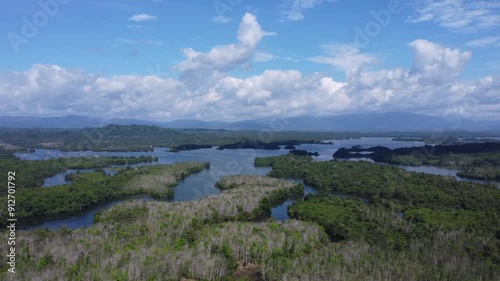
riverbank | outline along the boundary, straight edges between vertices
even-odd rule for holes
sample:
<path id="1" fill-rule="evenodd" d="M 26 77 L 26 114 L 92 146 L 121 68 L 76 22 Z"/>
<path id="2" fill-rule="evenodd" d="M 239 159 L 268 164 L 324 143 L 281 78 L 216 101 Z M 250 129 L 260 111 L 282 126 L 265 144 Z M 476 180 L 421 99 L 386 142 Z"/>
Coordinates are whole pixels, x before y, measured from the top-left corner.
<path id="1" fill-rule="evenodd" d="M 15 171 L 20 175 L 17 179 L 16 184 L 17 188 L 32 188 L 41 187 L 44 183 L 44 179 L 65 171 L 69 169 L 96 169 L 105 168 L 112 165 L 131 165 L 143 163 L 150 163 L 157 162 L 158 158 L 154 156 L 136 156 L 117 157 L 115 156 L 101 157 L 97 155 L 81 157 L 57 157 L 35 161 L 29 161 L 18 159 L 12 154 L 13 157 L 0 158 L 0 173 L 5 175 L 9 171 Z"/>
<path id="2" fill-rule="evenodd" d="M 355 202 L 353 218 L 343 217 L 351 228 L 362 223 L 372 222 L 373 235 L 372 240 L 357 235 L 349 236 L 341 243 L 330 243 L 324 227 L 315 223 L 293 220 L 282 222 L 249 222 L 255 217 L 244 214 L 259 214 L 272 200 L 273 194 L 296 194 L 297 183 L 273 178 L 254 176 L 235 176 L 223 178 L 218 185 L 225 189 L 221 194 L 186 202 L 153 202 L 135 201 L 117 205 L 96 215 L 96 224 L 86 228 L 72 230 L 64 228 L 57 230 L 20 231 L 18 237 L 17 267 L 24 269 L 18 272 L 15 279 L 31 280 L 37 276 L 48 276 L 52 278 L 68 280 L 91 279 L 115 280 L 120 279 L 142 280 L 153 279 L 182 280 L 182 278 L 198 280 L 230 280 L 252 276 L 274 280 L 292 280 L 299 276 L 303 280 L 362 280 L 376 276 L 384 280 L 393 279 L 409 280 L 441 277 L 447 280 L 470 280 L 476 278 L 483 280 L 495 280 L 499 269 L 492 264 L 495 238 L 487 232 L 472 232 L 454 227 L 433 226 L 425 219 L 418 221 L 400 217 L 383 204 L 378 203 L 367 205 L 356 199 L 337 199 Z M 7 280 L 14 280 L 13 276 L 1 271 L 0 278 Z M 6 257 L 0 257 L 0 263 L 5 264 Z M 6 244 L 1 244 L 0 250 L 5 251 Z M 312 210 L 312 205 L 301 210 Z"/>
<path id="3" fill-rule="evenodd" d="M 486 180 L 500 180 L 500 142 L 483 142 L 481 143 L 466 143 L 450 145 L 445 145 L 413 147 L 409 147 L 392 149 L 382 146 L 368 147 L 354 146 L 350 148 L 341 148 L 334 153 L 332 157 L 341 159 L 352 158 L 369 158 L 375 161 L 397 165 L 416 166 L 433 166 L 459 170 L 457 175 L 461 177 Z"/>
<path id="4" fill-rule="evenodd" d="M 172 198 L 174 194 L 172 187 L 191 174 L 199 172 L 210 167 L 210 163 L 194 162 L 186 162 L 170 165 L 164 165 L 144 166 L 124 169 L 114 176 L 108 176 L 105 172 L 100 171 L 71 175 L 72 184 L 42 188 L 26 188 L 17 190 L 16 195 L 17 206 L 16 215 L 17 219 L 46 215 L 79 211 L 87 207 L 115 198 L 132 195 L 147 194 L 157 198 Z M 6 212 L 2 212 L 2 221 L 6 221 Z"/>
<path id="5" fill-rule="evenodd" d="M 46 230 L 26 231 L 19 232 L 18 245 L 17 267 L 24 269 L 14 277 L 24 280 L 31 280 L 42 272 L 60 279 L 73 280 L 90 278 L 95 279 L 114 280 L 124 274 L 129 278 L 135 280 L 154 278 L 179 280 L 183 277 L 218 280 L 225 276 L 230 276 L 237 271 L 238 262 L 244 263 L 253 262 L 259 264 L 258 271 L 262 269 L 260 260 L 266 259 L 277 249 L 285 244 L 293 247 L 298 251 L 313 247 L 324 236 L 319 227 L 308 223 L 292 222 L 282 224 L 235 222 L 239 220 L 250 220 L 264 212 L 268 212 L 273 201 L 286 196 L 303 192 L 295 183 L 270 178 L 255 176 L 235 176 L 224 178 L 221 184 L 230 188 L 218 195 L 185 202 L 149 202 L 137 201 L 121 204 L 96 214 L 96 224 L 87 228 L 71 230 L 65 228 L 53 231 Z M 306 231 L 311 239 L 305 241 L 299 241 L 293 237 Z M 270 248 L 261 248 L 268 243 L 268 237 L 279 243 Z M 14 280 L 3 271 L 0 276 L 4 280 Z M 239 243 L 243 234 L 247 238 L 244 243 Z M 269 233 L 270 237 L 263 236 L 258 233 Z M 2 264 L 6 264 L 5 257 L 1 257 Z M 285 231 L 276 232 L 277 227 Z M 229 232 L 227 236 L 220 232 Z M 128 270 L 131 265 L 135 270 Z M 94 268 L 93 264 L 101 265 Z M 3 230 L 2 235 L 8 234 Z"/>

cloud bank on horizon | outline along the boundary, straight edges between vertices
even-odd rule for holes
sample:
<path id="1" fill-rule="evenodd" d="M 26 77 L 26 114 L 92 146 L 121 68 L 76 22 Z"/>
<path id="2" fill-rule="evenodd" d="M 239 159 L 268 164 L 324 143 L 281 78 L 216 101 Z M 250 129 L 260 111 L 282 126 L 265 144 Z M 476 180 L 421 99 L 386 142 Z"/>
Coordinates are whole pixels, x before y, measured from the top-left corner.
<path id="1" fill-rule="evenodd" d="M 16 70 L 3 66 L 0 76 L 0 110 L 3 115 L 56 116 L 73 114 L 117 118 L 136 118 L 164 121 L 185 118 L 212 120 L 237 120 L 271 116 L 328 115 L 351 112 L 378 111 L 405 111 L 436 115 L 457 114 L 467 118 L 500 119 L 500 82 L 497 63 L 483 53 L 498 57 L 499 37 L 489 34 L 498 30 L 500 3 L 485 1 L 420 1 L 409 10 L 396 0 L 389 0 L 360 27 L 370 41 L 370 47 L 361 46 L 354 40 L 341 40 L 326 38 L 322 44 L 315 45 L 316 55 L 300 54 L 300 47 L 308 45 L 307 36 L 290 41 L 290 33 L 301 32 L 299 27 L 287 27 L 310 20 L 309 13 L 318 12 L 319 7 L 339 5 L 346 8 L 344 1 L 300 0 L 285 0 L 280 5 L 280 18 L 271 23 L 267 17 L 257 19 L 261 8 L 242 5 L 247 10 L 239 20 L 235 20 L 238 7 L 227 6 L 225 12 L 207 19 L 205 24 L 223 24 L 226 30 L 232 28 L 230 44 L 215 43 L 211 38 L 206 38 L 208 43 L 196 43 L 196 38 L 182 43 L 193 43 L 196 47 L 185 47 L 181 49 L 182 58 L 174 59 L 161 71 L 157 65 L 145 65 L 149 73 L 102 74 L 75 65 L 73 60 L 62 60 L 67 63 L 52 63 L 42 58 L 31 58 L 32 64 L 27 69 Z M 446 34 L 467 33 L 469 40 L 459 44 L 452 40 L 443 43 L 436 40 L 443 36 L 416 37 L 406 34 L 399 40 L 390 40 L 391 49 L 377 49 L 382 31 L 388 33 L 400 24 L 411 26 L 422 24 L 435 24 Z M 146 48 L 160 48 L 165 45 L 161 38 L 148 39 L 119 37 L 113 40 L 113 48 L 136 48 L 135 57 L 139 57 Z M 133 21 L 143 28 L 156 27 L 143 25 L 165 18 L 149 13 L 131 13 L 124 21 Z M 483 67 L 491 67 L 492 71 L 471 75 L 467 67 L 473 62 L 477 50 Z M 29 55 L 37 54 L 35 39 L 25 46 Z M 401 57 L 407 58 L 408 66 L 401 66 Z M 131 42 L 155 42 L 155 44 L 132 44 Z M 287 46 L 296 42 L 296 46 L 287 51 Z M 405 17 L 396 23 L 397 16 Z M 156 6 L 164 2 L 153 1 Z M 374 22 L 378 24 L 379 32 L 375 28 Z"/>

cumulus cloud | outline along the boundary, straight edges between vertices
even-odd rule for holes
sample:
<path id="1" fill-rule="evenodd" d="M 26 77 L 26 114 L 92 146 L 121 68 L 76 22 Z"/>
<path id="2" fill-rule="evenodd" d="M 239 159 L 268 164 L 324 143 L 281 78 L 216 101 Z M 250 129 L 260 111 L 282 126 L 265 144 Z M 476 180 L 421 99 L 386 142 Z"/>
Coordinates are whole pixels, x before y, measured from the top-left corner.
<path id="1" fill-rule="evenodd" d="M 218 80 L 224 77 L 225 73 L 236 68 L 246 67 L 252 60 L 256 51 L 257 46 L 262 39 L 269 32 L 263 31 L 255 16 L 247 12 L 243 17 L 239 26 L 237 33 L 238 44 L 233 44 L 217 46 L 206 52 L 198 52 L 191 48 L 186 48 L 182 51 L 186 59 L 174 66 L 173 70 L 181 72 L 180 79 L 190 86 L 191 90 L 191 95 L 196 95 L 200 94 L 200 89 L 207 89 Z"/>
<path id="2" fill-rule="evenodd" d="M 228 71 L 242 66 L 262 55 L 255 51 L 263 37 L 263 31 L 253 15 L 247 14 L 242 20 L 237 36 L 239 43 L 214 47 L 207 52 L 199 52 L 189 48 L 184 50 L 185 59 L 173 68 L 181 74 L 178 79 L 154 76 L 120 75 L 105 77 L 87 73 L 83 70 L 69 69 L 54 65 L 33 65 L 30 69 L 0 76 L 0 109 L 4 115 L 57 115 L 76 114 L 116 118 L 127 117 L 161 120 L 169 120 L 183 118 L 200 118 L 212 120 L 232 120 L 271 116 L 324 115 L 363 110 L 377 111 L 398 110 L 438 114 L 456 113 L 468 117 L 500 118 L 500 77 L 489 76 L 473 81 L 459 81 L 458 77 L 471 57 L 471 52 L 450 48 L 421 38 L 408 44 L 413 51 L 414 59 L 412 66 L 408 68 L 369 70 L 359 67 L 347 77 L 346 81 L 337 81 L 326 75 L 319 73 L 308 75 L 292 69 L 268 69 L 259 74 L 244 78 L 229 76 Z M 347 62 L 335 56 L 335 48 L 327 48 L 327 54 L 323 62 L 349 70 Z M 374 58 L 360 52 L 356 49 L 351 49 L 354 57 L 353 64 L 361 65 L 372 62 Z"/>
<path id="3" fill-rule="evenodd" d="M 145 21 L 149 21 L 156 20 L 157 18 L 156 16 L 143 13 L 139 14 L 137 14 L 133 15 L 127 19 L 131 20 L 130 21 L 140 22 Z"/>
<path id="4" fill-rule="evenodd" d="M 470 52 L 447 48 L 439 44 L 420 39 L 409 43 L 414 52 L 414 60 L 412 68 L 407 70 L 400 68 L 396 69 L 358 72 L 348 78 L 346 90 L 349 94 L 350 98 L 356 101 L 359 108 L 380 108 L 386 110 L 405 110 L 435 114 L 447 114 L 451 112 L 465 116 L 464 112 L 460 113 L 458 109 L 467 107 L 468 117 L 491 116 L 496 115 L 496 119 L 500 116 L 488 109 L 492 101 L 485 98 L 487 94 L 491 96 L 500 94 L 499 88 L 495 88 L 490 82 L 486 83 L 478 81 L 463 82 L 456 80 L 471 56 Z M 470 106 L 470 100 L 474 100 L 474 107 Z"/>
<path id="5" fill-rule="evenodd" d="M 410 23 L 416 23 L 432 21 L 453 32 L 463 32 L 467 33 L 483 31 L 492 29 L 500 25 L 500 3 L 496 1 L 453 0 L 419 0 L 412 2 L 418 15 L 414 17 L 410 16 L 406 21 Z"/>
<path id="6" fill-rule="evenodd" d="M 471 59 L 472 53 L 467 51 L 463 51 L 455 49 L 446 48 L 438 44 L 425 40 L 420 39 L 413 41 L 410 45 L 413 49 L 415 58 L 412 69 L 412 73 L 419 75 L 420 79 L 425 80 L 425 82 L 434 83 L 434 84 L 452 81 L 458 77 L 463 70 L 467 62 Z"/>
<path id="7" fill-rule="evenodd" d="M 191 70 L 201 70 L 206 69 L 224 72 L 230 70 L 239 65 L 247 61 L 254 53 L 257 45 L 263 37 L 263 32 L 255 17 L 251 14 L 247 13 L 244 16 L 240 24 L 237 37 L 241 44 L 233 44 L 214 47 L 209 52 L 205 53 L 197 52 L 191 48 L 187 48 L 182 51 L 186 59 L 175 66 L 174 69 L 185 72 Z"/>

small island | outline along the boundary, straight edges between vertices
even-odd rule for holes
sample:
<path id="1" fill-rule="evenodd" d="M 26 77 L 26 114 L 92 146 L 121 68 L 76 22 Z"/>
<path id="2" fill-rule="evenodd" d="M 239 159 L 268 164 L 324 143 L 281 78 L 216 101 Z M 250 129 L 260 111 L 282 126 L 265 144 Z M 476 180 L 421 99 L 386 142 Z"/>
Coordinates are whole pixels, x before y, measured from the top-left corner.
<path id="1" fill-rule="evenodd" d="M 381 146 L 377 146 L 368 148 L 363 148 L 358 145 L 350 148 L 339 148 L 333 155 L 334 158 L 344 159 L 353 158 L 370 158 L 378 162 L 382 162 L 399 165 L 418 166 L 425 165 L 442 167 L 461 170 L 457 174 L 458 176 L 476 179 L 491 180 L 500 180 L 500 142 L 485 142 L 481 143 L 463 143 L 448 145 L 427 145 L 419 147 L 408 147 L 393 149 Z"/>

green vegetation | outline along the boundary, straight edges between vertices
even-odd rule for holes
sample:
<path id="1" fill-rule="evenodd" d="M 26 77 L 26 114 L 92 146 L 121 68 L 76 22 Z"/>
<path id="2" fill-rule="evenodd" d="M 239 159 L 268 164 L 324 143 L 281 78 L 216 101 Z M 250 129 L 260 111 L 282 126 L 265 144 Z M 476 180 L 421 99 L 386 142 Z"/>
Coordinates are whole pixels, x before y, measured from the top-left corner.
<path id="1" fill-rule="evenodd" d="M 270 124 L 270 131 L 254 130 L 216 130 L 194 129 L 169 129 L 156 126 L 132 125 L 109 125 L 99 128 L 75 129 L 42 129 L 0 128 L 0 146 L 14 146 L 19 149 L 45 148 L 78 151 L 86 150 L 99 151 L 150 151 L 155 147 L 171 147 L 175 152 L 175 147 L 183 145 L 194 145 L 217 146 L 233 144 L 240 142 L 262 142 L 266 143 L 283 142 L 294 140 L 301 142 L 315 140 L 330 140 L 369 137 L 391 137 L 410 140 L 414 138 L 433 144 L 446 143 L 458 137 L 474 137 L 487 135 L 492 136 L 500 136 L 500 132 L 471 132 L 455 131 L 436 136 L 434 132 L 381 132 L 377 133 L 341 132 L 316 132 L 290 131 L 272 130 L 275 126 L 279 128 L 282 123 Z"/>
<path id="2" fill-rule="evenodd" d="M 68 169 L 88 169 L 103 168 L 112 165 L 128 165 L 140 163 L 156 162 L 159 158 L 148 156 L 141 156 L 137 157 L 78 157 L 56 158 L 45 160 L 34 160 L 36 161 L 21 160 L 16 158 L 2 159 L 0 157 L 0 173 L 6 175 L 8 171 L 15 171 L 18 176 L 16 179 L 16 188 L 28 188 L 39 187 L 43 185 L 43 180 L 46 178 L 65 171 Z"/>
<path id="3" fill-rule="evenodd" d="M 490 180 L 500 180 L 500 150 L 483 153 L 460 153 L 456 154 L 452 153 L 438 156 L 434 155 L 412 154 L 414 155 L 394 155 L 387 159 L 387 162 L 393 164 L 417 166 L 424 165 L 429 165 L 461 170 L 456 175 L 463 177 Z"/>
<path id="4" fill-rule="evenodd" d="M 149 194 L 158 198 L 169 198 L 174 196 L 172 188 L 177 182 L 191 174 L 199 172 L 204 169 L 209 167 L 209 163 L 186 162 L 169 165 L 144 166 L 131 169 L 122 169 L 117 175 L 108 176 L 102 171 L 71 175 L 72 184 L 42 188 L 21 188 L 16 191 L 16 217 L 20 218 L 77 211 L 106 200 L 129 195 Z M 7 213 L 0 209 L 2 214 L 1 219 L 5 223 Z"/>
<path id="5" fill-rule="evenodd" d="M 381 248 L 377 251 L 384 249 L 388 252 L 392 251 L 397 252 L 408 250 L 407 246 L 414 240 L 419 240 L 414 235 L 423 234 L 414 231 L 410 232 L 407 231 L 412 224 L 410 223 L 406 224 L 403 220 L 399 219 L 395 213 L 380 206 L 374 205 L 367 206 L 360 199 L 354 198 L 344 199 L 339 197 L 335 197 L 323 195 L 309 195 L 303 200 L 299 200 L 293 203 L 288 210 L 290 217 L 302 220 L 315 222 L 324 227 L 329 236 L 332 241 L 354 241 L 366 243 Z"/>
<path id="6" fill-rule="evenodd" d="M 309 132 L 283 131 L 274 131 L 270 134 L 265 134 L 261 131 L 239 131 L 217 130 L 177 129 L 168 129 L 155 126 L 124 125 L 109 125 L 99 128 L 63 130 L 64 129 L 14 129 L 0 128 L 0 143 L 13 144 L 21 148 L 46 148 L 73 151 L 91 150 L 96 151 L 150 151 L 155 147 L 171 147 L 175 151 L 179 148 L 191 148 L 203 146 L 216 146 L 233 144 L 241 142 L 261 142 L 265 143 L 280 142 L 291 140 L 302 141 L 333 139 L 343 139 L 347 137 L 361 137 L 360 133 Z"/>
<path id="7" fill-rule="evenodd" d="M 176 152 L 186 150 L 192 150 L 203 149 L 207 149 L 212 148 L 212 145 L 196 144 L 182 144 L 184 145 L 180 145 L 173 147 L 172 146 L 169 150 L 169 152 Z"/>
<path id="8" fill-rule="evenodd" d="M 452 178 L 422 173 L 408 172 L 401 168 L 388 165 L 380 165 L 367 162 L 341 161 L 334 160 L 325 162 L 315 162 L 309 157 L 300 157 L 289 155 L 255 159 L 255 166 L 272 166 L 272 170 L 269 175 L 275 177 L 304 179 L 305 183 L 317 187 L 321 190 L 338 192 L 361 196 L 376 202 L 382 201 L 386 204 L 409 205 L 415 205 L 445 208 L 454 208 L 458 207 L 470 210 L 497 210 L 500 203 L 500 191 L 492 185 L 483 185 L 458 181 Z"/>
<path id="9" fill-rule="evenodd" d="M 289 178 L 302 178 L 307 183 L 317 187 L 324 191 L 332 191 L 371 198 L 368 206 L 359 199 L 355 198 L 346 199 L 329 196 L 325 193 L 318 195 L 309 195 L 303 200 L 298 200 L 289 207 L 289 215 L 293 218 L 317 223 L 323 227 L 332 240 L 370 245 L 374 254 L 385 260 L 389 259 L 392 266 L 404 264 L 405 267 L 418 260 L 422 267 L 418 266 L 410 279 L 449 280 L 458 279 L 462 280 L 491 279 L 500 271 L 500 190 L 492 186 L 457 181 L 451 178 L 420 173 L 408 172 L 396 167 L 363 162 L 339 161 L 315 162 L 309 157 L 298 157 L 289 155 L 275 157 L 257 158 L 255 162 L 256 166 L 272 166 L 271 176 Z M 469 271 L 454 272 L 460 263 L 472 263 L 476 268 Z M 486 271 L 480 274 L 475 271 L 478 267 Z M 435 260 L 439 260 L 440 267 L 435 267 Z M 398 212 L 405 213 L 402 218 L 398 216 Z M 427 249 L 440 249 L 438 253 Z M 454 242 L 446 241 L 451 237 Z M 402 267 L 401 272 L 409 269 Z"/>
<path id="10" fill-rule="evenodd" d="M 488 180 L 500 180 L 500 142 L 486 142 L 482 143 L 468 143 L 462 144 L 399 148 L 392 150 L 388 148 L 380 146 L 369 148 L 363 148 L 354 145 L 351 149 L 341 148 L 332 155 L 336 158 L 363 158 L 368 157 L 372 158 L 376 161 L 400 165 L 418 166 L 423 165 L 429 165 L 461 170 L 458 175 L 464 177 Z"/>
<path id="11" fill-rule="evenodd" d="M 0 160 L 11 159 L 16 159 L 16 157 L 12 152 L 12 151 L 7 150 L 4 148 L 0 146 Z"/>
<path id="12" fill-rule="evenodd" d="M 455 136 L 450 136 L 444 135 L 439 138 L 431 137 L 433 136 L 423 137 L 403 137 L 405 136 L 399 137 L 394 137 L 393 139 L 394 141 L 398 141 L 417 142 L 415 141 L 423 142 L 426 144 L 435 144 L 450 143 L 454 143 L 458 142 L 458 138 Z"/>
<path id="13" fill-rule="evenodd" d="M 425 165 L 429 165 L 461 170 L 456 174 L 462 177 L 489 180 L 500 180 L 500 151 L 494 151 L 486 153 L 466 154 L 452 154 L 436 156 L 431 155 L 426 157 L 418 155 L 395 155 L 387 159 L 387 162 L 393 164 L 416 166 Z"/>
<path id="14" fill-rule="evenodd" d="M 180 280 L 184 278 L 196 280 L 427 280 L 494 280 L 500 272 L 498 264 L 499 242 L 492 229 L 498 226 L 498 221 L 476 231 L 471 218 L 462 223 L 471 227 L 463 227 L 461 222 L 442 223 L 454 216 L 454 212 L 443 210 L 444 216 L 427 215 L 427 208 L 414 206 L 406 211 L 404 219 L 382 203 L 363 204 L 359 199 L 344 199 L 323 195 L 310 195 L 292 205 L 289 213 L 309 222 L 294 220 L 282 221 L 250 222 L 255 216 L 247 217 L 240 214 L 260 213 L 259 209 L 271 202 L 273 194 L 294 194 L 299 191 L 295 183 L 272 178 L 255 176 L 233 176 L 224 178 L 217 184 L 225 189 L 221 194 L 186 202 L 126 202 L 96 215 L 96 224 L 87 228 L 75 229 L 20 231 L 18 237 L 17 268 L 23 268 L 14 276 L 3 270 L 0 274 L 2 280 L 31 280 L 40 276 L 50 276 L 43 279 L 82 280 Z M 327 234 L 338 235 L 339 242 L 330 243 Z M 464 211 L 457 218 L 471 217 L 470 211 Z M 6 256 L 1 256 L 0 261 L 6 267 Z M 0 251 L 6 251 L 6 244 L 0 244 Z M 487 220 L 493 223 L 495 216 Z"/>
<path id="15" fill-rule="evenodd" d="M 271 177 L 241 175 L 222 178 L 216 185 L 223 191 L 218 195 L 185 202 L 153 202 L 135 201 L 122 203 L 96 214 L 91 227 L 76 229 L 18 231 L 16 241 L 16 275 L 8 274 L 5 254 L 0 257 L 0 280 L 183 280 L 331 280 L 495 280 L 500 273 L 500 191 L 493 186 L 459 182 L 452 178 L 408 172 L 400 168 L 363 162 L 338 161 L 314 162 L 311 156 L 287 155 L 256 159 L 255 166 L 272 166 Z M 122 169 L 116 176 L 107 176 L 102 170 L 68 175 L 73 184 L 38 189 L 41 179 L 69 168 L 102 168 L 120 161 L 156 161 L 148 158 L 130 159 L 100 157 L 55 159 L 40 161 L 24 161 L 12 158 L 10 152 L 0 149 L 0 169 L 17 169 L 24 174 L 17 177 L 16 214 L 18 218 L 75 211 L 109 199 L 129 195 L 146 194 L 165 199 L 173 195 L 172 188 L 180 179 L 209 167 L 209 163 L 182 163 Z M 253 132 L 238 132 L 191 130 L 170 130 L 144 126 L 115 126 L 124 138 L 109 132 L 95 148 L 140 149 L 174 140 L 173 144 L 182 145 L 182 141 L 189 140 L 186 149 L 219 142 L 223 144 L 256 139 Z M 299 199 L 289 207 L 290 220 L 283 222 L 266 219 L 274 205 L 287 198 L 304 194 L 302 185 L 276 178 L 301 178 L 308 184 L 320 188 L 320 194 Z M 496 166 L 498 155 L 484 152 L 461 153 L 455 152 L 436 155 L 446 165 Z M 43 145 L 65 146 L 82 140 L 69 137 L 56 144 L 45 138 L 58 130 L 35 134 Z M 344 198 L 328 195 L 333 192 L 369 198 L 368 205 L 356 197 Z M 412 162 L 414 154 L 396 156 Z M 8 233 L 3 226 L 0 236 L 6 242 Z M 0 243 L 0 252 L 8 252 L 6 243 Z M 183 133 L 169 137 L 167 133 L 172 131 Z M 284 140 L 297 138 L 284 133 Z M 75 130 L 71 133 L 79 134 L 86 130 Z M 311 134 L 307 133 L 302 136 L 310 140 Z M 425 161 L 434 160 L 426 156 Z"/>
<path id="16" fill-rule="evenodd" d="M 323 226 L 332 239 L 338 242 L 321 250 L 326 257 L 335 257 L 334 268 L 339 264 L 358 265 L 359 269 L 352 273 L 325 280 L 368 280 L 375 275 L 377 280 L 495 280 L 500 272 L 500 243 L 498 235 L 500 227 L 498 210 L 494 212 L 471 211 L 460 209 L 433 209 L 418 207 L 412 207 L 405 212 L 403 218 L 389 208 L 376 203 L 365 205 L 358 199 L 346 199 L 324 195 L 311 195 L 302 200 L 298 200 L 288 208 L 291 217 L 318 223 Z M 320 257 L 312 267 L 320 272 L 328 272 L 331 260 Z M 349 245 L 354 253 L 350 255 L 339 255 L 338 245 Z M 303 257 L 304 262 L 313 258 Z"/>
<path id="17" fill-rule="evenodd" d="M 55 231 L 45 230 L 19 231 L 17 241 L 17 267 L 22 268 L 15 276 L 7 274 L 4 269 L 0 274 L 0 280 L 32 280 L 40 276 L 66 280 L 160 280 L 179 280 L 183 277 L 201 280 L 233 280 L 234 275 L 245 279 L 245 271 L 237 268 L 254 265 L 254 273 L 266 278 L 279 275 L 273 267 L 266 268 L 277 259 L 297 258 L 326 243 L 326 236 L 320 227 L 314 224 L 294 221 L 283 223 L 249 223 L 241 220 L 252 220 L 269 210 L 268 205 L 285 196 L 303 192 L 295 183 L 258 176 L 233 176 L 222 179 L 220 185 L 229 188 L 219 195 L 186 202 L 147 202 L 137 201 L 120 204 L 95 215 L 96 224 L 91 227 L 73 230 L 63 229 Z M 6 265 L 6 255 L 0 257 L 0 263 Z M 5 250 L 6 244 L 0 246 L 0 250 Z M 9 234 L 3 231 L 1 235 Z"/>

